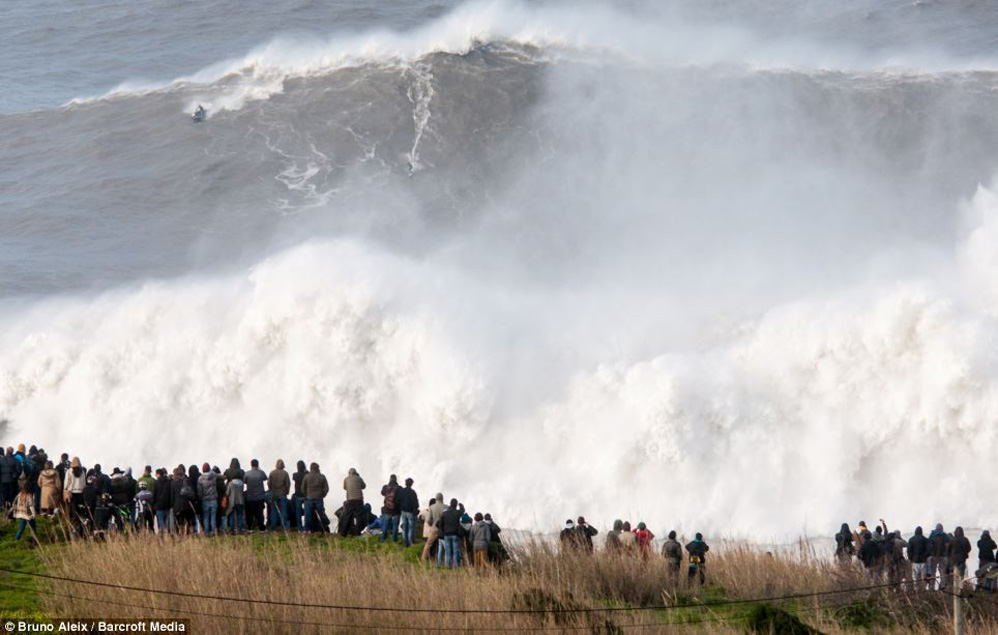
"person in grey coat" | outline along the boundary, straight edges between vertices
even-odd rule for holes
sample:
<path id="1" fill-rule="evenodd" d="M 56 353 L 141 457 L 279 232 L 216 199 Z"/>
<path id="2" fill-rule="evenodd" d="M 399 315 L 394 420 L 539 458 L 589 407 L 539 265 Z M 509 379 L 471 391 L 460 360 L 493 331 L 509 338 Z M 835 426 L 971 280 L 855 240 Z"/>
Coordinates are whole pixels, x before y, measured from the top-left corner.
<path id="1" fill-rule="evenodd" d="M 282 526 L 286 531 L 290 526 L 290 519 L 288 513 L 288 498 L 291 488 L 291 478 L 285 469 L 285 465 L 282 459 L 278 459 L 274 469 L 270 473 L 267 484 L 270 500 L 268 515 L 269 525 L 272 530 Z"/>
<path id="2" fill-rule="evenodd" d="M 485 522 L 482 513 L 476 513 L 474 517 L 474 523 L 471 528 L 470 535 L 472 543 L 473 555 L 473 564 L 477 567 L 489 567 L 489 563 L 488 552 L 492 535 L 492 528 L 490 524 Z"/>
<path id="3" fill-rule="evenodd" d="M 243 480 L 246 486 L 245 497 L 247 529 L 251 531 L 255 529 L 262 531 L 266 529 L 264 522 L 265 492 L 265 484 L 267 480 L 267 474 L 260 469 L 258 460 L 254 458 L 251 462 L 251 469 L 245 473 Z"/>

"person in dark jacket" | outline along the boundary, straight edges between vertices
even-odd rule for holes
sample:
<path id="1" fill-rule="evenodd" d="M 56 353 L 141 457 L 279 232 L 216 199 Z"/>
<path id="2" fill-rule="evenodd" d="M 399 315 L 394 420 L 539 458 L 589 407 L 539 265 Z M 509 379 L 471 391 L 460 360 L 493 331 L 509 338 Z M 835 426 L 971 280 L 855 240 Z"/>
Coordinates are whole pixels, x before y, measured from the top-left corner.
<path id="1" fill-rule="evenodd" d="M 456 499 L 451 499 L 450 505 L 442 512 L 440 519 L 436 524 L 442 538 L 443 549 L 438 550 L 438 564 L 446 563 L 447 568 L 454 568 L 460 565 L 460 542 L 463 530 L 461 522 L 461 513 Z"/>
<path id="2" fill-rule="evenodd" d="M 153 489 L 153 509 L 155 513 L 157 525 L 157 533 L 162 534 L 169 533 L 171 525 L 170 517 L 173 509 L 173 495 L 170 480 L 167 476 L 165 469 L 160 469 L 156 470 L 157 477 Z"/>
<path id="3" fill-rule="evenodd" d="M 236 458 L 232 458 L 230 462 L 230 466 L 224 473 L 225 482 L 235 479 L 243 480 L 245 475 L 244 471 L 241 469 L 239 460 Z"/>
<path id="4" fill-rule="evenodd" d="M 979 562 L 979 568 L 983 569 L 986 564 L 995 562 L 995 551 L 998 546 L 991 536 L 989 530 L 983 530 L 979 540 L 977 542 Z"/>
<path id="5" fill-rule="evenodd" d="M 879 577 L 880 567 L 883 554 L 879 543 L 871 539 L 863 540 L 862 545 L 859 550 L 857 557 L 863 565 L 866 575 L 870 581 L 877 582 Z"/>
<path id="6" fill-rule="evenodd" d="M 855 555 L 854 536 L 847 523 L 842 523 L 839 533 L 835 534 L 836 544 L 835 555 L 841 566 L 846 567 L 850 565 L 852 557 Z"/>
<path id="7" fill-rule="evenodd" d="M 577 536 L 576 540 L 580 548 L 589 553 L 594 553 L 593 537 L 598 534 L 598 530 L 587 523 L 584 517 L 579 516 L 576 523 L 575 528 Z"/>
<path id="8" fill-rule="evenodd" d="M 266 493 L 265 486 L 267 479 L 267 474 L 259 468 L 259 463 L 257 459 L 251 459 L 251 469 L 245 473 L 243 479 L 245 486 L 245 501 L 247 520 L 247 528 L 250 532 L 255 529 L 265 532 L 264 514 Z"/>
<path id="9" fill-rule="evenodd" d="M 102 468 L 100 464 L 95 464 L 93 470 L 96 481 L 97 492 L 99 495 L 104 494 L 111 494 L 111 482 L 109 476 L 102 472 Z"/>
<path id="10" fill-rule="evenodd" d="M 70 469 L 71 465 L 70 459 L 68 453 L 62 453 L 60 458 L 60 462 L 56 465 L 56 469 L 59 474 L 61 484 L 65 482 L 65 476 L 66 472 Z"/>
<path id="11" fill-rule="evenodd" d="M 971 544 L 964 534 L 963 527 L 957 527 L 954 531 L 953 537 L 950 541 L 948 547 L 948 554 L 950 565 L 961 578 L 965 577 L 966 573 L 966 562 L 972 549 Z"/>
<path id="12" fill-rule="evenodd" d="M 296 529 L 300 532 L 305 530 L 303 519 L 304 494 L 302 488 L 302 482 L 307 473 L 306 468 L 306 463 L 302 460 L 298 460 L 296 472 L 292 475 L 294 486 L 294 490 L 291 502 L 292 514 Z"/>
<path id="13" fill-rule="evenodd" d="M 685 548 L 689 557 L 688 581 L 691 585 L 695 580 L 701 586 L 706 582 L 705 571 L 705 565 L 706 555 L 709 550 L 709 546 L 704 541 L 701 533 L 696 533 L 694 540 L 687 544 Z"/>
<path id="14" fill-rule="evenodd" d="M 415 541 L 415 535 L 418 515 L 420 510 L 418 496 L 412 487 L 414 480 L 408 477 L 405 481 L 405 487 L 398 490 L 396 495 L 397 499 L 397 504 L 401 514 L 401 528 L 405 544 L 407 547 L 412 545 Z"/>
<path id="15" fill-rule="evenodd" d="M 913 586 L 917 589 L 925 588 L 926 582 L 929 577 L 928 566 L 928 561 L 930 553 L 930 541 L 924 536 L 922 527 L 918 526 L 915 530 L 915 534 L 909 539 L 907 547 L 908 559 L 911 561 Z"/>
<path id="16" fill-rule="evenodd" d="M 190 465 L 187 474 L 188 483 L 194 494 L 193 509 L 195 516 L 195 527 L 200 524 L 200 521 L 202 510 L 200 497 L 198 495 L 198 483 L 201 473 L 200 469 L 195 465 Z"/>
<path id="17" fill-rule="evenodd" d="M 195 529 L 195 512 L 194 507 L 195 489 L 191 488 L 186 471 L 183 465 L 178 465 L 174 470 L 172 479 L 170 482 L 173 518 L 178 532 L 186 533 Z"/>
<path id="18" fill-rule="evenodd" d="M 131 519 L 134 499 L 137 490 L 136 482 L 128 475 L 115 466 L 111 476 L 111 495 L 112 513 L 118 527 L 123 530 L 126 525 L 126 519 Z"/>
<path id="19" fill-rule="evenodd" d="M 391 533 L 393 542 L 398 542 L 398 531 L 401 514 L 401 510 L 398 503 L 398 493 L 400 489 L 396 474 L 391 474 L 388 483 L 382 487 L 381 494 L 383 497 L 383 504 L 381 510 L 381 533 L 380 542 L 385 542 L 390 532 Z"/>
<path id="20" fill-rule="evenodd" d="M 5 454 L 0 458 L 0 510 L 11 507 L 18 493 L 18 480 L 20 476 L 22 467 L 20 462 L 15 458 L 13 447 L 8 447 Z"/>
<path id="21" fill-rule="evenodd" d="M 949 567 L 948 549 L 949 541 L 949 537 L 946 533 L 942 524 L 937 524 L 935 528 L 930 534 L 928 538 L 930 542 L 929 563 L 929 577 L 936 579 L 937 588 L 941 590 L 947 587 L 948 583 Z"/>

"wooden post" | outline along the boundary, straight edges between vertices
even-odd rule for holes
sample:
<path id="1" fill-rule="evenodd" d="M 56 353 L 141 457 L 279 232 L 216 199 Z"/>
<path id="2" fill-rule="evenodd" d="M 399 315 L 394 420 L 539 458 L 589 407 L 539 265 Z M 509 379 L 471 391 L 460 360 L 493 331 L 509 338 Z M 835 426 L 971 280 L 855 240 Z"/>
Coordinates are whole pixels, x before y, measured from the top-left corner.
<path id="1" fill-rule="evenodd" d="M 954 600 L 954 635 L 964 635 L 963 621 L 964 619 L 963 612 L 962 587 L 962 579 L 956 567 L 954 567 L 953 576 Z"/>

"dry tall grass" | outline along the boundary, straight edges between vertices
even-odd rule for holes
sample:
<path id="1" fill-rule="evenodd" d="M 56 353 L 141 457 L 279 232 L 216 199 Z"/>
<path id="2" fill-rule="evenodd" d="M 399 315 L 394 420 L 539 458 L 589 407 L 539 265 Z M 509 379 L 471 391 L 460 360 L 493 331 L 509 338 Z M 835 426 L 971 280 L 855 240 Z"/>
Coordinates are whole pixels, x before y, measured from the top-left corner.
<path id="1" fill-rule="evenodd" d="M 282 537 L 159 538 L 147 535 L 114 538 L 105 542 L 79 542 L 44 548 L 42 557 L 50 574 L 129 586 L 192 593 L 203 597 L 189 598 L 54 581 L 47 586 L 45 609 L 53 616 L 94 617 L 174 617 L 191 619 L 194 633 L 277 633 L 486 631 L 548 629 L 552 632 L 681 632 L 726 633 L 745 632 L 748 616 L 759 607 L 755 604 L 697 607 L 698 602 L 771 597 L 868 585 L 855 570 L 845 570 L 814 555 L 803 542 L 798 551 L 768 555 L 743 544 L 716 544 L 708 560 L 708 586 L 696 594 L 683 583 L 670 585 L 664 560 L 596 554 L 560 554 L 546 542 L 529 542 L 513 549 L 515 562 L 501 570 L 445 570 L 412 562 L 401 549 L 360 549 L 361 540 L 291 535 Z M 940 633 L 949 629 L 951 598 L 937 593 L 905 593 L 878 589 L 770 603 L 798 616 L 811 627 L 826 633 L 848 632 L 848 625 L 859 620 L 876 632 Z M 286 602 L 399 608 L 399 613 L 297 607 L 214 600 L 202 596 L 222 596 Z M 998 606 L 985 599 L 971 603 L 972 632 L 998 633 Z M 443 613 L 440 609 L 558 609 L 555 613 L 519 614 Z M 678 607 L 665 610 L 562 612 L 567 609 L 654 606 L 664 604 Z"/>

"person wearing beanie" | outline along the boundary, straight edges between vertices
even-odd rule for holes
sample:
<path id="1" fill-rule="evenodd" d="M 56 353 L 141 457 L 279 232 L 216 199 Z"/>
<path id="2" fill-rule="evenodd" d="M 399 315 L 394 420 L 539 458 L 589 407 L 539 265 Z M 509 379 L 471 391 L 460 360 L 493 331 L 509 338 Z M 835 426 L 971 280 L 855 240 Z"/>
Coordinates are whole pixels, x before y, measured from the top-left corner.
<path id="1" fill-rule="evenodd" d="M 674 587 L 678 583 L 683 555 L 682 545 L 676 539 L 677 535 L 675 531 L 671 530 L 668 534 L 668 538 L 662 547 L 662 554 L 666 561 L 667 581 L 669 585 Z"/>
<path id="2" fill-rule="evenodd" d="M 204 535 L 209 536 L 215 535 L 218 529 L 217 522 L 217 516 L 219 501 L 216 475 L 211 472 L 210 465 L 206 462 L 201 465 L 201 473 L 197 481 L 197 494 L 201 502 L 202 522 L 202 531 Z"/>

